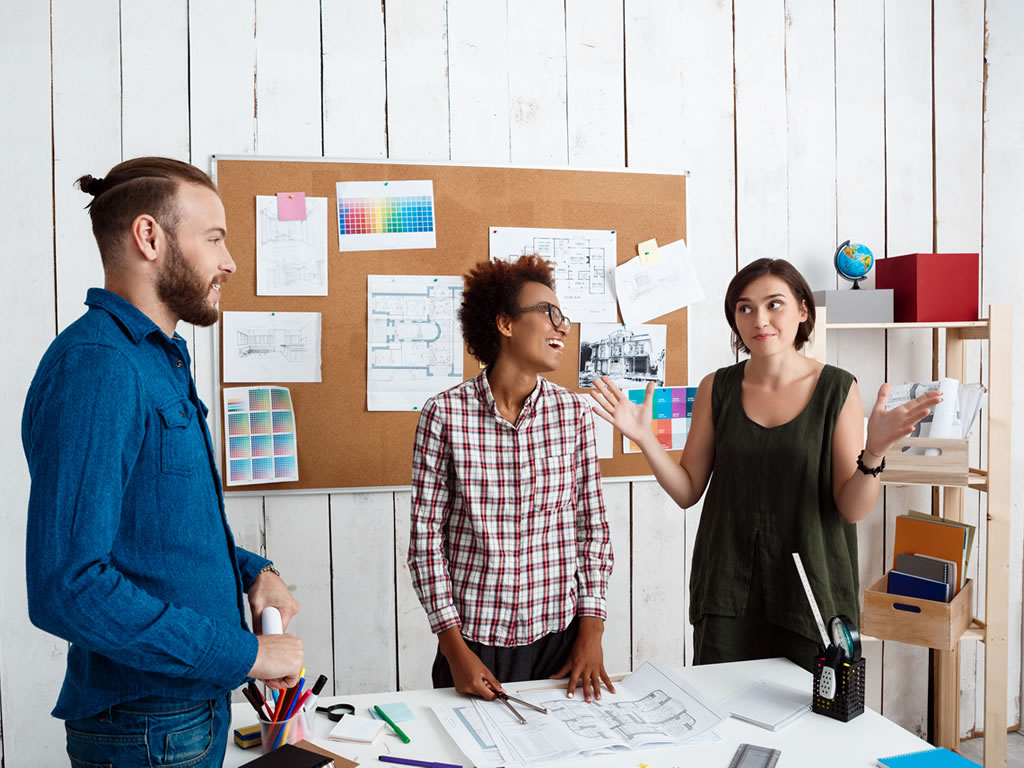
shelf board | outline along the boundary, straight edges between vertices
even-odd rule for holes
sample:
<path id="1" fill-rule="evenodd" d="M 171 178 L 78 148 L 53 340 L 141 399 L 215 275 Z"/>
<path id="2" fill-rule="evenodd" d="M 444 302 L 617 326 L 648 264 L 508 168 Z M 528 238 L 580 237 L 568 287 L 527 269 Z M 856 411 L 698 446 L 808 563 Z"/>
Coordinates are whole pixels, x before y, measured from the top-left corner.
<path id="1" fill-rule="evenodd" d="M 928 322 L 859 323 L 826 323 L 825 330 L 848 330 L 871 329 L 898 330 L 903 329 L 930 329 L 953 328 L 987 328 L 989 324 L 987 318 L 975 321 Z"/>
<path id="2" fill-rule="evenodd" d="M 935 482 L 937 478 L 919 475 L 920 480 L 907 480 L 903 479 L 885 480 L 885 472 L 881 476 L 882 485 L 901 486 L 907 486 L 911 485 L 918 486 L 941 487 L 965 487 L 984 491 L 988 491 L 988 477 L 987 472 L 971 468 L 968 472 L 967 483 L 960 482 L 952 483 Z"/>

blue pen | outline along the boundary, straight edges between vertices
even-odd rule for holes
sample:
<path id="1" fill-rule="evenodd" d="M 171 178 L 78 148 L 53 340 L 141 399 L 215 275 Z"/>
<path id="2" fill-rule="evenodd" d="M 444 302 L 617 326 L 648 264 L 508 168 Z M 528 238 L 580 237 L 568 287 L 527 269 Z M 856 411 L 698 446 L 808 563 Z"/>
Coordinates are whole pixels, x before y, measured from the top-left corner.
<path id="1" fill-rule="evenodd" d="M 423 768 L 464 768 L 460 765 L 440 762 L 423 761 L 386 755 L 379 755 L 378 759 L 383 762 L 405 765 L 416 766 Z"/>

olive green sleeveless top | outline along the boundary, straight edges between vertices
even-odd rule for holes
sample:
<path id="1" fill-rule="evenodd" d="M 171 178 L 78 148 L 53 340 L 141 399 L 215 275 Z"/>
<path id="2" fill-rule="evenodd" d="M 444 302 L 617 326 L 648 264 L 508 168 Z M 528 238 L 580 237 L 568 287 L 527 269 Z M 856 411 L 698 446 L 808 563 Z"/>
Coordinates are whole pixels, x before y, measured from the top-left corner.
<path id="1" fill-rule="evenodd" d="M 807 407 L 792 421 L 767 429 L 748 418 L 742 406 L 741 387 L 746 361 L 716 371 L 711 395 L 715 445 L 715 462 L 696 537 L 690 582 L 690 620 L 695 622 L 707 614 L 734 616 L 746 614 L 748 600 L 762 600 L 768 620 L 818 642 L 819 635 L 791 555 L 799 552 L 824 620 L 835 614 L 845 614 L 859 625 L 857 536 L 855 526 L 842 519 L 833 499 L 831 461 L 832 434 L 854 378 L 850 373 L 826 364 Z"/>

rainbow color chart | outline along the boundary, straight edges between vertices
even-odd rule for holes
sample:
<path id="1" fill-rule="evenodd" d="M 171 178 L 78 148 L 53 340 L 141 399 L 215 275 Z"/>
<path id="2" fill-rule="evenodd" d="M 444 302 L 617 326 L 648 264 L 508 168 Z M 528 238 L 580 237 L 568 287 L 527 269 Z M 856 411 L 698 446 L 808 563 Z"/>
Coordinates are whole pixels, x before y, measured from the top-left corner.
<path id="1" fill-rule="evenodd" d="M 298 471 L 294 412 L 289 388 L 264 386 L 225 388 L 224 393 L 224 404 L 226 423 L 226 469 L 227 485 L 257 484 L 298 480 Z"/>
<path id="2" fill-rule="evenodd" d="M 337 182 L 337 198 L 339 251 L 434 248 L 436 243 L 433 191 L 432 181 Z"/>
<path id="3" fill-rule="evenodd" d="M 666 387 L 655 388 L 652 410 L 652 431 L 666 450 L 679 450 L 683 448 L 688 434 L 697 387 Z M 644 402 L 645 389 L 631 389 L 627 391 L 630 401 L 639 404 Z M 624 436 L 623 441 L 623 453 L 635 453 L 641 451 L 637 445 Z"/>

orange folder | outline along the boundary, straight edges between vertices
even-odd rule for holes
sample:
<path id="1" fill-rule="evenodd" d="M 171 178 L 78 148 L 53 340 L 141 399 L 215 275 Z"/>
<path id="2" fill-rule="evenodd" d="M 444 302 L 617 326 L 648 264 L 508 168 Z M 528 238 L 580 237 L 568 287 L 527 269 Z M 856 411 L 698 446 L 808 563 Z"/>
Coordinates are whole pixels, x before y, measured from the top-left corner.
<path id="1" fill-rule="evenodd" d="M 964 585 L 964 569 L 966 554 L 967 532 L 961 528 L 944 524 L 937 518 L 935 522 L 905 515 L 901 515 L 896 518 L 893 568 L 895 568 L 895 559 L 899 554 L 906 553 L 930 556 L 953 561 L 957 566 L 957 592 Z"/>

